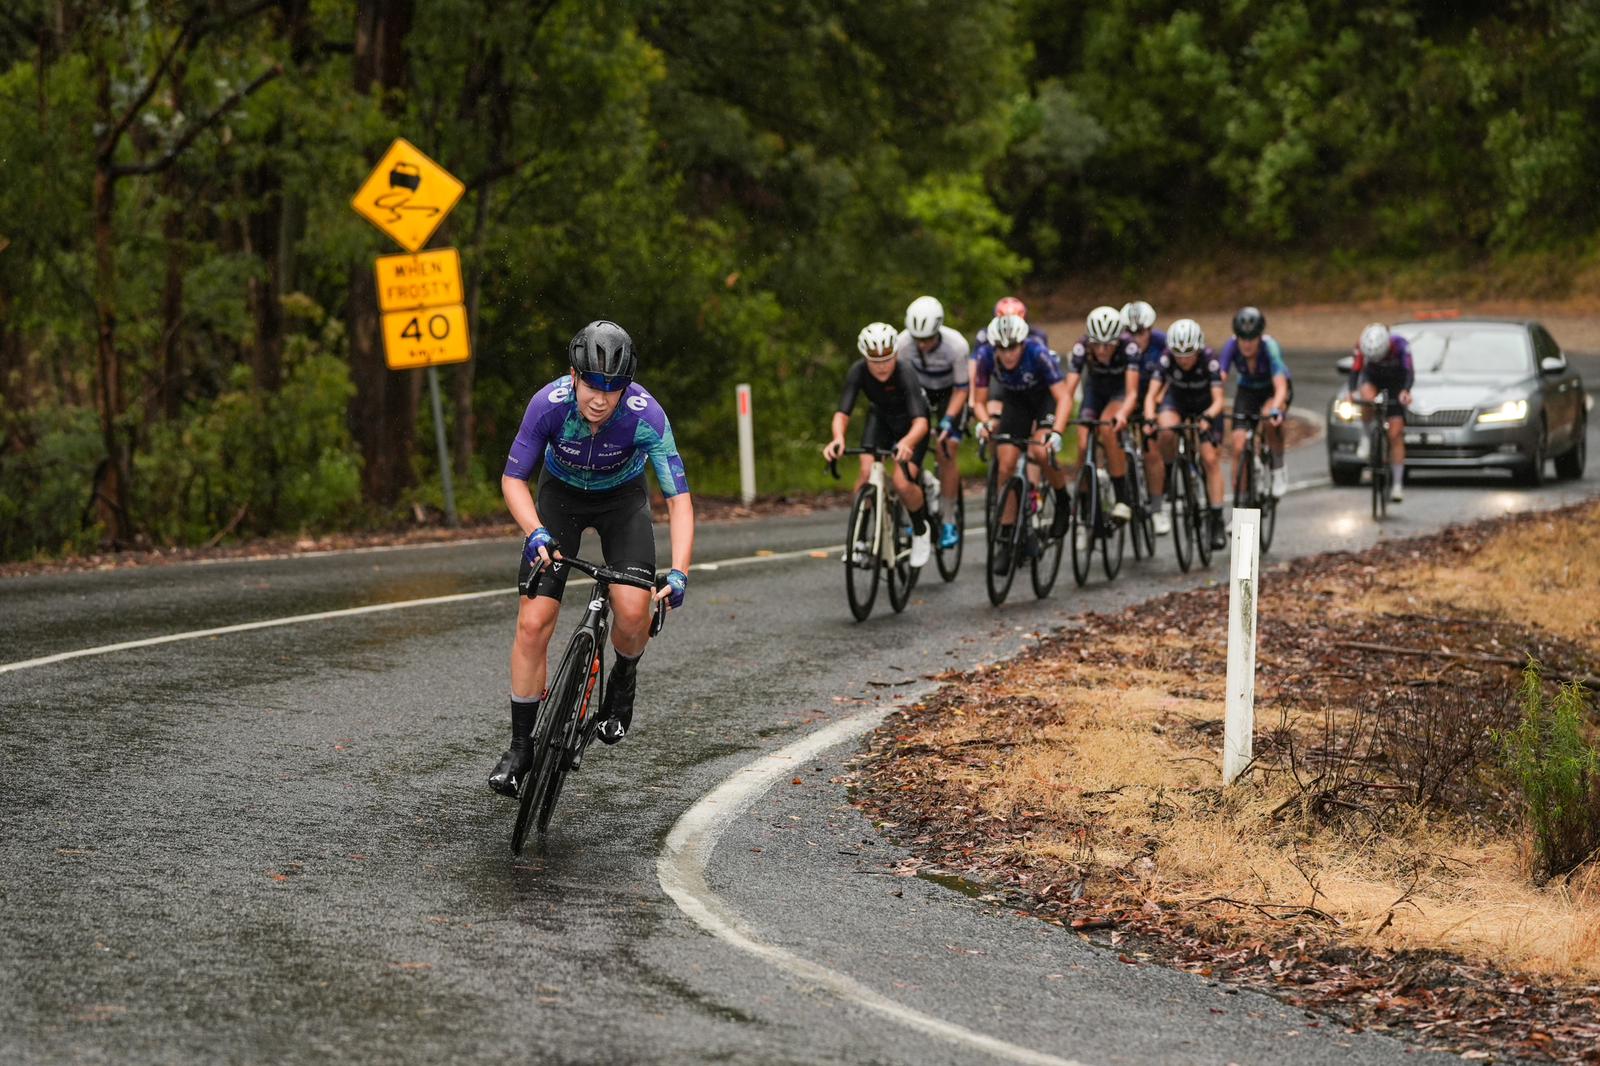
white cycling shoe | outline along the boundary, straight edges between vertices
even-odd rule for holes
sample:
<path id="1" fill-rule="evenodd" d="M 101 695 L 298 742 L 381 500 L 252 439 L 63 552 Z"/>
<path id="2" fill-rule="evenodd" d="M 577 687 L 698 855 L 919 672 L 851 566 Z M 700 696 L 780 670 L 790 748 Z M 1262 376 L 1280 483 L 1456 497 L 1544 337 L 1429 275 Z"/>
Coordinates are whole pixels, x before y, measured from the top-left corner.
<path id="1" fill-rule="evenodd" d="M 1288 486 L 1287 469 L 1281 467 L 1271 471 L 1271 495 L 1275 498 L 1281 498 L 1287 494 Z"/>
<path id="2" fill-rule="evenodd" d="M 1112 519 L 1119 523 L 1125 523 L 1131 519 L 1132 513 L 1131 509 L 1128 504 L 1118 501 L 1111 509 L 1109 513 Z"/>
<path id="3" fill-rule="evenodd" d="M 1357 445 L 1355 458 L 1360 462 L 1366 462 L 1370 460 L 1371 450 L 1371 446 L 1370 439 L 1364 430 L 1362 435 L 1359 439 Z"/>
<path id="4" fill-rule="evenodd" d="M 920 533 L 913 533 L 910 549 L 910 565 L 914 568 L 921 568 L 928 562 L 931 555 L 931 546 L 929 530 L 925 530 Z"/>
<path id="5" fill-rule="evenodd" d="M 1152 516 L 1154 533 L 1158 536 L 1164 536 L 1170 534 L 1171 530 L 1171 522 L 1170 517 L 1165 510 L 1157 510 Z"/>
<path id="6" fill-rule="evenodd" d="M 1390 497 L 1390 501 L 1394 503 L 1399 503 L 1403 502 L 1403 487 L 1398 483 L 1391 485 Z"/>

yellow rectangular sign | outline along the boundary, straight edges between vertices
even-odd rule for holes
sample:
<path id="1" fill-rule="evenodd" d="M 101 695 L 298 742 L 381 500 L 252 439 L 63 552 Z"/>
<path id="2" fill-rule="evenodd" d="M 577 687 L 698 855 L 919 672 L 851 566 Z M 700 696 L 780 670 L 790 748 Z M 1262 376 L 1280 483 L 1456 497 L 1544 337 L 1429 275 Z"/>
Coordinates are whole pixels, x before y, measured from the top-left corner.
<path id="1" fill-rule="evenodd" d="M 467 320 L 464 304 L 383 313 L 382 318 L 386 363 L 390 370 L 402 370 L 467 361 L 471 357 Z"/>
<path id="2" fill-rule="evenodd" d="M 410 252 L 419 251 L 462 196 L 466 187 L 451 174 L 403 138 L 397 138 L 368 177 L 352 200 L 352 208 Z"/>
<path id="3" fill-rule="evenodd" d="M 459 252 L 453 248 L 444 248 L 412 255 L 395 255 L 378 257 L 375 262 L 377 286 L 380 310 L 386 312 L 465 303 Z"/>

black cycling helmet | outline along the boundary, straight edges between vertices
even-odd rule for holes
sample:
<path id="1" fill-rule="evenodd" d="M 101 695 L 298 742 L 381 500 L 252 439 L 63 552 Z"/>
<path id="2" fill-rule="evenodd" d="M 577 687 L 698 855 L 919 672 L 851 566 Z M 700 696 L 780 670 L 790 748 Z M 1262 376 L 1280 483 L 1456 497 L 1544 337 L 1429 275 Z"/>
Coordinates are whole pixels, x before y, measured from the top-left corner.
<path id="1" fill-rule="evenodd" d="M 1235 336 L 1241 339 L 1252 339 L 1260 337 L 1264 331 L 1266 323 L 1264 314 L 1257 308 L 1253 306 L 1246 306 L 1239 309 L 1234 316 L 1232 322 L 1232 329 Z"/>
<path id="2" fill-rule="evenodd" d="M 637 360 L 630 337 L 622 327 L 608 320 L 596 320 L 583 327 L 569 342 L 569 363 L 589 386 L 610 392 L 626 388 L 636 375 Z"/>

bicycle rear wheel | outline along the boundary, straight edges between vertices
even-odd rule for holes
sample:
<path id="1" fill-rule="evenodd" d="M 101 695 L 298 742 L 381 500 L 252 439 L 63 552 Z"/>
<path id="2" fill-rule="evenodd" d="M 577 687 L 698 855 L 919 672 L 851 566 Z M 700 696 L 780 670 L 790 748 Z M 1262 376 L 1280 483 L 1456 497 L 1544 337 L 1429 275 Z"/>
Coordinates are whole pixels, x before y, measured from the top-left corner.
<path id="1" fill-rule="evenodd" d="M 1100 542 L 1102 567 L 1107 579 L 1114 580 L 1120 571 L 1123 562 L 1128 528 L 1129 523 L 1119 523 L 1113 518 L 1102 518 L 1109 523 Z"/>
<path id="2" fill-rule="evenodd" d="M 861 487 L 851 510 L 844 553 L 844 565 L 849 606 L 856 621 L 863 621 L 870 615 L 877 591 L 879 579 L 879 560 L 874 549 L 878 523 L 875 489 L 869 484 Z"/>
<path id="3" fill-rule="evenodd" d="M 897 613 L 902 612 L 909 601 L 910 593 L 917 580 L 918 569 L 911 566 L 909 559 L 911 547 L 910 516 L 908 510 L 902 501 L 895 499 L 891 505 L 891 542 L 893 546 L 893 563 L 888 566 L 887 578 L 889 598 L 892 609 Z"/>
<path id="4" fill-rule="evenodd" d="M 984 505 L 986 535 L 991 541 L 995 533 L 997 526 L 995 509 L 998 502 L 998 459 L 996 454 L 997 448 L 991 448 L 986 469 Z"/>
<path id="5" fill-rule="evenodd" d="M 1167 488 L 1168 503 L 1171 513 L 1172 533 L 1176 557 L 1182 572 L 1188 572 L 1194 560 L 1194 527 L 1189 514 L 1192 494 L 1187 484 L 1187 464 L 1181 459 L 1173 465 Z"/>
<path id="6" fill-rule="evenodd" d="M 1047 482 L 1041 488 L 1041 502 L 1039 511 L 1032 519 L 1032 542 L 1035 550 L 1030 561 L 1030 579 L 1036 598 L 1043 598 L 1050 593 L 1058 576 L 1064 544 L 1062 538 L 1050 535 L 1058 512 L 1056 492 Z"/>
<path id="7" fill-rule="evenodd" d="M 520 854 L 529 831 L 536 822 L 541 833 L 547 828 L 554 804 L 550 794 L 559 795 L 561 779 L 565 777 L 566 745 L 570 726 L 574 724 L 588 674 L 594 647 L 592 634 L 580 629 L 573 637 L 555 673 L 533 731 L 534 760 L 519 792 L 519 808 L 512 839 L 512 854 Z"/>
<path id="8" fill-rule="evenodd" d="M 1024 496 L 1025 480 L 1019 475 L 1008 480 L 1000 491 L 996 501 L 994 527 L 988 539 L 986 555 L 986 586 L 991 605 L 998 606 L 1003 603 L 1008 595 L 1020 563 L 1018 555 L 1022 539 L 1020 532 L 1028 520 Z M 1000 525 L 1001 518 L 1006 512 L 1010 508 L 1014 516 L 1009 536 L 1002 536 Z M 1003 573 L 996 573 L 995 564 L 1004 547 L 1009 558 Z"/>
<path id="9" fill-rule="evenodd" d="M 1261 495 L 1259 505 L 1261 514 L 1260 527 L 1260 550 L 1263 555 L 1270 550 L 1276 526 L 1276 516 L 1279 500 L 1269 490 Z"/>
<path id="10" fill-rule="evenodd" d="M 959 571 L 964 551 L 964 503 L 963 492 L 959 479 L 953 501 L 947 496 L 942 498 L 943 521 L 953 522 L 957 532 L 957 540 L 955 546 L 949 549 L 938 548 L 939 541 L 936 534 L 934 542 L 938 571 L 945 582 L 953 581 Z"/>
<path id="11" fill-rule="evenodd" d="M 1072 503 L 1073 511 L 1069 531 L 1070 548 L 1074 578 L 1077 585 L 1081 587 L 1086 583 L 1092 563 L 1097 534 L 1097 526 L 1100 519 L 1098 490 L 1094 468 L 1087 462 L 1081 466 L 1076 480 Z"/>
<path id="12" fill-rule="evenodd" d="M 1192 459 L 1186 462 L 1186 478 L 1189 495 L 1189 509 L 1194 530 L 1195 552 L 1202 567 L 1209 567 L 1212 556 L 1210 533 L 1210 514 L 1203 476 Z"/>

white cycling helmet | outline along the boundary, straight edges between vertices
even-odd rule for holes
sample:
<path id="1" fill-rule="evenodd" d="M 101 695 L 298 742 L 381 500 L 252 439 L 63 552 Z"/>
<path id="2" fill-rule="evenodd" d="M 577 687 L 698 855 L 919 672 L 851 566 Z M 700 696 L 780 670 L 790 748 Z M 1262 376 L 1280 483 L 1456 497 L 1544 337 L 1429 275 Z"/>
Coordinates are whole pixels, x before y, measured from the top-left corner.
<path id="1" fill-rule="evenodd" d="M 858 350 L 863 357 L 876 360 L 892 357 L 898 333 L 891 324 L 879 321 L 868 324 L 859 332 L 857 342 Z"/>
<path id="2" fill-rule="evenodd" d="M 1123 326 L 1122 314 L 1115 308 L 1103 305 L 1091 310 L 1086 320 L 1087 334 L 1090 341 L 1096 343 L 1110 343 L 1117 341 Z"/>
<path id="3" fill-rule="evenodd" d="M 997 317 L 991 321 L 986 331 L 989 341 L 997 348 L 1009 348 L 1024 342 L 1028 334 L 1028 326 L 1023 318 L 1015 314 L 1008 314 Z"/>
<path id="4" fill-rule="evenodd" d="M 1195 319 L 1185 318 L 1176 321 L 1169 327 L 1167 337 L 1169 350 L 1176 355 L 1189 355 L 1198 354 L 1204 346 L 1205 342 L 1203 331 Z"/>
<path id="5" fill-rule="evenodd" d="M 907 308 L 905 321 L 906 329 L 913 338 L 924 339 L 939 335 L 944 319 L 944 310 L 940 301 L 931 296 L 925 295 L 917 298 Z"/>
<path id="6" fill-rule="evenodd" d="M 1359 350 L 1368 361 L 1381 361 L 1389 355 L 1391 348 L 1391 336 L 1388 326 L 1375 322 L 1364 327 L 1359 337 Z"/>
<path id="7" fill-rule="evenodd" d="M 1126 303 L 1121 310 L 1121 316 L 1126 326 L 1131 332 L 1136 332 L 1153 327 L 1157 317 L 1155 309 L 1147 302 L 1141 300 Z"/>

